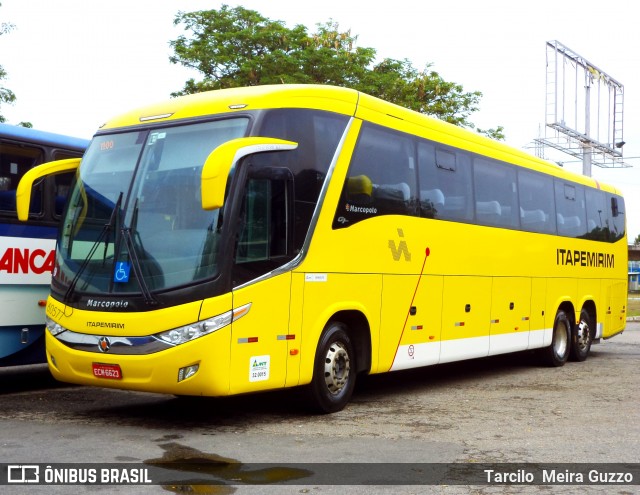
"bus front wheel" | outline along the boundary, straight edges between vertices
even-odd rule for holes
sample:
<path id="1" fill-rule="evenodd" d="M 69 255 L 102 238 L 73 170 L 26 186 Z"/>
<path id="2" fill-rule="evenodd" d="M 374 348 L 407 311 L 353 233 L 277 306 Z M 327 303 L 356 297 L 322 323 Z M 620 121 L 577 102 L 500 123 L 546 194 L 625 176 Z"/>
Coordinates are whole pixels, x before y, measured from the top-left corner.
<path id="1" fill-rule="evenodd" d="M 570 352 L 572 333 L 572 327 L 570 319 L 563 310 L 559 310 L 556 315 L 554 322 L 552 340 L 551 345 L 543 350 L 543 358 L 547 365 L 554 367 L 559 367 L 564 365 L 568 359 Z"/>
<path id="2" fill-rule="evenodd" d="M 354 389 L 356 377 L 355 355 L 352 342 L 347 332 L 347 328 L 343 323 L 331 321 L 323 333 L 318 346 L 315 359 L 313 377 L 309 389 L 311 402 L 315 410 L 322 413 L 332 413 L 342 410 L 349 401 Z"/>

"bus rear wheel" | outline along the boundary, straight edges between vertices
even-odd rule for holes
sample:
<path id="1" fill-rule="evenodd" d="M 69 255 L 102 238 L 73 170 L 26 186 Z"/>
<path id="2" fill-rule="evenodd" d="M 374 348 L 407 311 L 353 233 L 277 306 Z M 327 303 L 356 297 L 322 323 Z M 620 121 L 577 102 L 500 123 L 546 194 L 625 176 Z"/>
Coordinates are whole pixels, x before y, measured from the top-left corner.
<path id="1" fill-rule="evenodd" d="M 315 360 L 313 377 L 309 388 L 311 403 L 315 411 L 323 413 L 332 413 L 342 410 L 349 402 L 355 386 L 356 375 L 355 356 L 353 346 L 345 325 L 339 322 L 331 322 L 323 333 L 318 346 Z"/>
<path id="2" fill-rule="evenodd" d="M 556 315 L 554 322 L 552 340 L 551 345 L 543 350 L 543 358 L 546 364 L 553 367 L 559 367 L 564 365 L 568 359 L 570 352 L 570 347 L 572 336 L 572 327 L 570 319 L 563 310 L 559 310 Z"/>
<path id="3" fill-rule="evenodd" d="M 579 323 L 573 328 L 570 352 L 570 360 L 580 362 L 586 360 L 591 346 L 593 336 L 592 332 L 591 315 L 584 309 L 582 309 Z"/>

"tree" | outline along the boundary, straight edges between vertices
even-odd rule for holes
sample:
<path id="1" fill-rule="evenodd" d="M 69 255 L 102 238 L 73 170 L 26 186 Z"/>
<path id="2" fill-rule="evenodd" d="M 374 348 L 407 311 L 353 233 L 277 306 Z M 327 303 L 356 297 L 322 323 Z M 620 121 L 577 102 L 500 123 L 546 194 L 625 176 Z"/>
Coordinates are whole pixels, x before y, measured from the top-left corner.
<path id="1" fill-rule="evenodd" d="M 15 94 L 11 90 L 0 85 L 0 105 L 3 103 L 12 104 L 15 102 L 16 98 Z M 0 25 L 0 35 L 6 34 L 11 31 L 14 27 L 14 25 L 10 23 L 2 22 Z M 0 65 L 0 81 L 6 79 L 7 73 L 4 68 Z M 32 124 L 29 122 L 21 122 L 17 125 L 19 126 L 31 128 Z M 6 118 L 0 113 L 0 123 L 6 122 Z M 0 7 L 2 5 L 0 2 Z"/>
<path id="2" fill-rule="evenodd" d="M 634 242 L 634 246 L 640 246 L 640 234 L 635 238 Z"/>
<path id="3" fill-rule="evenodd" d="M 257 12 L 240 7 L 231 8 L 224 4 L 220 9 L 187 13 L 179 11 L 174 20 L 174 24 L 183 26 L 187 34 L 169 42 L 174 51 L 169 61 L 199 71 L 203 77 L 199 82 L 189 78 L 182 90 L 171 94 L 175 96 L 231 87 L 290 83 L 335 85 L 353 88 L 425 114 L 432 115 L 451 123 L 473 129 L 497 139 L 504 139 L 502 126 L 487 130 L 477 129 L 468 117 L 478 109 L 482 92 L 465 92 L 461 85 L 446 81 L 428 65 L 423 71 L 415 69 L 409 60 L 384 59 L 376 63 L 376 49 L 357 46 L 357 38 L 348 31 L 340 31 L 338 23 L 331 21 L 317 25 L 317 32 L 309 34 L 305 26 L 297 25 L 289 30 L 282 21 L 269 20 Z"/>
<path id="4" fill-rule="evenodd" d="M 4 103 L 11 104 L 15 101 L 15 95 L 12 91 L 5 87 L 0 85 L 0 105 Z M 10 23 L 2 22 L 0 25 L 0 35 L 6 34 L 12 30 L 14 26 Z M 0 82 L 7 78 L 7 73 L 1 65 L 0 67 Z M 0 114 L 0 123 L 7 121 L 2 114 Z"/>

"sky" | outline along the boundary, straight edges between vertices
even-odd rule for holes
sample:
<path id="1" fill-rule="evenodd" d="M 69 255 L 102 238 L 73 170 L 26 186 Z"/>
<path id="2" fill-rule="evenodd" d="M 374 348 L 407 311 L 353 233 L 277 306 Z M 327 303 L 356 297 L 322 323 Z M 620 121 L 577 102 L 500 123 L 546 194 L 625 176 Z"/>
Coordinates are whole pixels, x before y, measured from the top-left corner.
<path id="1" fill-rule="evenodd" d="M 629 0 L 613 2 L 589 0 L 458 0 L 454 3 L 430 0 L 394 0 L 382 9 L 378 2 L 358 0 L 324 0 L 320 3 L 297 0 L 231 0 L 224 2 L 201 0 L 55 0 L 0 0 L 0 22 L 9 22 L 15 26 L 11 33 L 0 36 L 0 63 L 9 75 L 1 84 L 16 93 L 16 104 L 0 108 L 8 123 L 31 122 L 37 129 L 90 138 L 103 122 L 123 112 L 169 98 L 171 92 L 180 90 L 189 77 L 199 78 L 199 74 L 169 62 L 170 42 L 184 31 L 172 23 L 178 11 L 218 9 L 224 4 L 255 10 L 271 20 L 282 20 L 289 29 L 300 23 L 313 32 L 317 25 L 331 20 L 358 37 L 358 46 L 375 48 L 379 58 L 408 59 L 418 70 L 429 66 L 445 79 L 462 85 L 465 91 L 481 91 L 480 109 L 469 119 L 480 128 L 504 127 L 507 144 L 533 152 L 533 140 L 545 133 L 546 42 L 557 40 L 624 85 L 624 161 L 630 168 L 593 168 L 592 177 L 617 187 L 625 194 L 629 237 L 632 242 L 640 233 L 640 41 L 636 2 Z M 547 150 L 547 158 L 562 162 L 566 168 L 581 174 L 583 164 L 569 155 Z"/>

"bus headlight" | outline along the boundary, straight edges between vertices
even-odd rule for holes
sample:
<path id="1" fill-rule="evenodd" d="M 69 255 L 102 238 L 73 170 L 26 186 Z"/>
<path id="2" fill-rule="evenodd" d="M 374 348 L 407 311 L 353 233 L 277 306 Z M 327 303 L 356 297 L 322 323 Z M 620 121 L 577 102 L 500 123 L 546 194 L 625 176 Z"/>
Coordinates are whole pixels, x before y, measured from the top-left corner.
<path id="1" fill-rule="evenodd" d="M 173 345 L 179 345 L 196 339 L 214 332 L 225 327 L 248 313 L 252 303 L 243 306 L 208 319 L 204 320 L 156 334 L 156 338 Z"/>
<path id="2" fill-rule="evenodd" d="M 48 329 L 52 336 L 56 336 L 61 333 L 67 330 L 66 328 L 57 323 L 47 316 L 46 318 L 45 316 L 45 324 L 47 329 Z"/>

